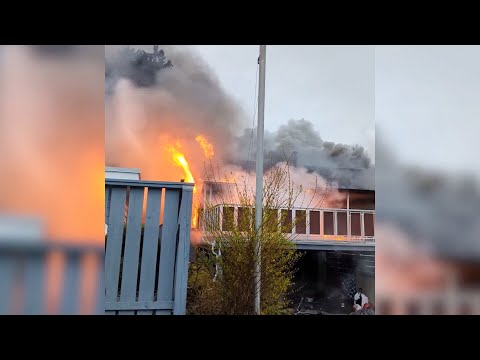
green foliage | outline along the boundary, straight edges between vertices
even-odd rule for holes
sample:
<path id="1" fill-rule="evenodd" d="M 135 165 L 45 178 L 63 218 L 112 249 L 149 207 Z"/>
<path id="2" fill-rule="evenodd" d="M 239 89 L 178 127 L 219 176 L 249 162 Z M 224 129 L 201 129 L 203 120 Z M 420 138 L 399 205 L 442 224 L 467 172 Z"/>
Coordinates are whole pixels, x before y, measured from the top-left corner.
<path id="1" fill-rule="evenodd" d="M 263 181 L 263 218 L 259 233 L 255 227 L 255 194 L 245 181 L 241 186 L 234 180 L 225 177 L 223 190 L 217 193 L 211 203 L 207 203 L 206 208 L 201 212 L 204 229 L 205 246 L 197 251 L 197 260 L 190 265 L 189 276 L 187 310 L 189 314 L 209 314 L 242 315 L 254 314 L 254 304 L 256 284 L 255 263 L 260 258 L 261 268 L 261 314 L 285 314 L 289 305 L 288 296 L 292 289 L 295 265 L 301 254 L 297 252 L 289 234 L 296 223 L 286 218 L 294 203 L 303 191 L 301 187 L 295 187 L 290 180 L 288 163 L 286 166 L 275 166 L 265 175 Z M 239 205 L 239 209 L 236 223 L 234 219 L 233 207 L 228 208 L 229 203 Z M 218 204 L 225 206 L 221 218 L 218 211 Z M 255 251 L 258 240 L 260 244 L 260 257 Z"/>

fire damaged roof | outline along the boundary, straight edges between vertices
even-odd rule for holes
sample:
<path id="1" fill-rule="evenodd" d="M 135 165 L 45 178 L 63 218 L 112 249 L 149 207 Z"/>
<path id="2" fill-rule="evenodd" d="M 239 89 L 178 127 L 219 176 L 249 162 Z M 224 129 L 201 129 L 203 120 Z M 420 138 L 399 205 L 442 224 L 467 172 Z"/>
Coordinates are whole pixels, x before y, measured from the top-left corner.
<path id="1" fill-rule="evenodd" d="M 332 187 L 342 192 L 351 192 L 369 194 L 375 192 L 374 180 L 373 171 L 371 171 L 367 174 L 362 172 L 362 170 L 354 169 L 345 169 L 349 176 L 356 175 L 360 176 L 358 181 L 352 180 L 347 180 L 346 177 L 338 176 L 340 175 L 338 172 L 336 173 L 337 177 L 333 176 L 324 177 L 330 185 Z M 223 186 L 229 186 L 233 185 L 232 183 L 220 181 L 204 181 L 204 184 L 207 184 L 211 186 L 213 191 L 217 191 Z M 371 176 L 370 183 L 364 180 Z"/>
<path id="2" fill-rule="evenodd" d="M 306 167 L 309 171 L 317 173 L 329 183 L 340 190 L 375 191 L 375 168 L 360 169 L 346 168 L 337 168 L 315 167 Z"/>
<path id="3" fill-rule="evenodd" d="M 344 190 L 375 191 L 375 167 L 371 166 L 367 168 L 354 168 L 327 166 L 303 165 L 296 168 L 305 168 L 310 173 L 316 173 L 335 188 Z M 246 160 L 242 161 L 237 161 L 236 164 L 248 171 L 254 171 L 255 167 L 255 161 L 251 160 Z M 277 162 L 267 161 L 265 164 L 265 171 L 274 166 Z M 290 166 L 296 167 L 294 164 Z"/>

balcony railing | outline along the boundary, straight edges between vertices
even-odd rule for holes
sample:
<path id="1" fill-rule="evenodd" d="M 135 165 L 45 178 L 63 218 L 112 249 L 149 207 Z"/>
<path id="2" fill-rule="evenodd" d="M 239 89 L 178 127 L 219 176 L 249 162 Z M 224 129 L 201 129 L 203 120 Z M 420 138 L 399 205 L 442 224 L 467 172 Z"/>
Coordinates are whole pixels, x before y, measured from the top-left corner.
<path id="1" fill-rule="evenodd" d="M 294 240 L 311 240 L 334 241 L 361 242 L 370 242 L 374 243 L 375 239 L 374 227 L 375 217 L 375 210 L 341 209 L 332 209 L 328 208 L 314 209 L 303 208 L 281 209 L 270 210 L 277 213 L 279 226 L 282 226 L 286 234 L 290 234 Z M 253 209 L 232 204 L 226 205 L 218 205 L 208 210 L 206 216 L 213 217 L 215 223 L 221 226 L 221 230 L 226 232 L 231 231 L 233 227 L 244 226 L 244 224 L 239 224 L 238 219 L 244 211 L 249 211 L 253 215 Z M 206 231 L 204 220 L 200 219 L 201 230 Z"/>

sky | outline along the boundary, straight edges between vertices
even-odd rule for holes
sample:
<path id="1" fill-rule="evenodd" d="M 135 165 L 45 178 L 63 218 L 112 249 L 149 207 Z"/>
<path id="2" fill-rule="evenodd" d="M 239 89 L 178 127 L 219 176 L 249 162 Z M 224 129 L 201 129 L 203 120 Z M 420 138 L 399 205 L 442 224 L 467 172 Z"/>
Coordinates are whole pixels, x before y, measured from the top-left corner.
<path id="1" fill-rule="evenodd" d="M 375 154 L 375 137 L 380 137 L 401 162 L 429 169 L 480 176 L 480 69 L 480 46 L 293 46 L 267 46 L 267 61 L 265 125 L 266 129 L 276 129 L 291 118 L 303 118 L 312 121 L 324 140 L 364 145 L 374 160 Z M 193 49 L 214 68 L 222 84 L 237 100 L 248 113 L 253 115 L 256 61 L 258 54 L 258 46 L 230 46 L 194 45 Z"/>
<path id="2" fill-rule="evenodd" d="M 378 46 L 375 53 L 375 78 L 376 138 L 391 147 L 393 153 L 404 163 L 455 173 L 466 173 L 480 177 L 480 143 L 478 139 L 480 132 L 480 46 Z"/>
<path id="3" fill-rule="evenodd" d="M 290 120 L 303 118 L 312 122 L 323 139 L 353 145 L 358 144 L 364 146 L 374 161 L 375 138 L 374 99 L 375 95 L 374 62 L 374 46 L 303 46 L 298 45 L 280 46 L 267 45 L 265 104 L 265 129 L 273 131 Z M 252 121 L 254 113 L 257 61 L 259 53 L 259 45 L 195 45 L 190 47 L 213 68 L 223 86 L 238 102 Z"/>

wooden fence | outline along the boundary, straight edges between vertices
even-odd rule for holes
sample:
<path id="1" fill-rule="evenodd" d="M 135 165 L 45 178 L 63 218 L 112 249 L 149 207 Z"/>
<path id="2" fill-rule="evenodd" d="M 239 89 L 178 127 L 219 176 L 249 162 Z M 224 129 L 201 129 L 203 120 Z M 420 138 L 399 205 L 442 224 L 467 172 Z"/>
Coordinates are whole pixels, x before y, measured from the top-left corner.
<path id="1" fill-rule="evenodd" d="M 34 243 L 27 243 L 19 241 L 1 241 L 0 246 L 0 314 L 34 315 L 51 314 L 73 315 L 78 314 L 104 314 L 104 293 L 105 289 L 103 280 L 104 246 L 91 246 L 71 245 L 64 243 L 53 243 L 49 241 L 41 241 Z M 58 294 L 49 294 L 54 284 L 58 284 Z"/>
<path id="2" fill-rule="evenodd" d="M 185 314 L 190 238 L 193 184 L 181 183 L 154 182 L 130 180 L 105 180 L 105 212 L 107 225 L 105 265 L 105 313 L 111 315 L 156 315 Z"/>

